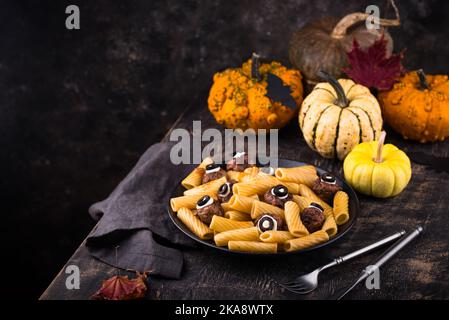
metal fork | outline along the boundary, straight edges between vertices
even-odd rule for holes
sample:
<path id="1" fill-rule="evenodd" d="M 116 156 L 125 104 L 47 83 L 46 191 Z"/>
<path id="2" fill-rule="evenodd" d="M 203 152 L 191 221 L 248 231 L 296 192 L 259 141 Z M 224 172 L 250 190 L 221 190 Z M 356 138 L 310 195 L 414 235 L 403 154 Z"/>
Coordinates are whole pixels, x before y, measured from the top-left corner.
<path id="1" fill-rule="evenodd" d="M 371 251 L 395 240 L 403 236 L 406 232 L 402 230 L 394 234 L 365 247 L 343 256 L 339 257 L 335 259 L 331 262 L 325 265 L 320 267 L 309 273 L 299 276 L 295 278 L 290 281 L 283 283 L 275 281 L 281 286 L 286 289 L 294 293 L 301 294 L 305 294 L 310 292 L 316 289 L 318 285 L 318 277 L 321 271 L 322 271 L 352 259 L 356 257 Z"/>

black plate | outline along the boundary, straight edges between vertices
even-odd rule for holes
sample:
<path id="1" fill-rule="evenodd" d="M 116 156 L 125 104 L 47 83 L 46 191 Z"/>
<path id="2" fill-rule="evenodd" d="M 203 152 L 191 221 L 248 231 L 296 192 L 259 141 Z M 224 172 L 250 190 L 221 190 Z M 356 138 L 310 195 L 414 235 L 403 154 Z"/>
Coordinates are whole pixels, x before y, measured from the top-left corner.
<path id="1" fill-rule="evenodd" d="M 232 251 L 225 247 L 220 247 L 216 246 L 213 240 L 204 240 L 200 239 L 193 233 L 177 218 L 176 213 L 173 212 L 169 202 L 168 207 L 168 214 L 175 225 L 185 234 L 189 237 L 198 242 L 209 247 L 225 252 L 239 255 L 256 256 L 273 256 L 297 254 L 300 253 L 318 249 L 333 243 L 345 235 L 351 228 L 355 222 L 359 212 L 359 202 L 356 194 L 352 188 L 343 180 L 337 176 L 337 182 L 342 186 L 344 191 L 349 195 L 349 212 L 350 218 L 348 222 L 342 226 L 338 226 L 338 233 L 329 239 L 329 241 L 301 250 L 288 252 L 270 253 L 257 253 Z M 305 163 L 283 159 L 279 159 L 278 166 L 287 168 L 308 165 Z M 177 197 L 182 196 L 185 189 L 180 183 L 172 192 L 171 197 Z M 316 168 L 319 174 L 326 172 L 324 169 Z"/>

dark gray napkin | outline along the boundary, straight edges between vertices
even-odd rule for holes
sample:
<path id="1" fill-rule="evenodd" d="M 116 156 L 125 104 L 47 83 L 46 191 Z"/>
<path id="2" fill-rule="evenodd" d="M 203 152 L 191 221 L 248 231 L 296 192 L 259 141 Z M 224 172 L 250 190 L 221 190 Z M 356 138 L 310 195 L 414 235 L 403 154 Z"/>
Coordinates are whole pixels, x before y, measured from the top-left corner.
<path id="1" fill-rule="evenodd" d="M 184 258 L 179 250 L 161 244 L 155 237 L 155 234 L 172 244 L 187 246 L 194 246 L 194 242 L 177 229 L 169 218 L 167 211 L 167 205 L 172 191 L 182 178 L 192 170 L 194 166 L 177 166 L 172 164 L 170 160 L 170 149 L 173 144 L 169 143 L 159 143 L 152 146 L 145 152 L 131 171 L 109 196 L 108 198 L 91 206 L 89 212 L 93 218 L 99 221 L 96 227 L 88 237 L 86 243 L 88 249 L 93 256 L 115 267 L 140 271 L 150 271 L 154 274 L 170 278 L 180 278 Z"/>

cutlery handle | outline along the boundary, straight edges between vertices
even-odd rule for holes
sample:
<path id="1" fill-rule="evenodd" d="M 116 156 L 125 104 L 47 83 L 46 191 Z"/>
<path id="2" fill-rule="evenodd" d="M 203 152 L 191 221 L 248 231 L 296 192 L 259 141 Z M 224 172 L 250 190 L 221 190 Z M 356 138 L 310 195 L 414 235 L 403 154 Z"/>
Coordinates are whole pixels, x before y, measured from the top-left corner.
<path id="1" fill-rule="evenodd" d="M 407 237 L 400 241 L 390 249 L 375 262 L 373 266 L 379 268 L 386 262 L 390 259 L 404 247 L 414 239 L 420 234 L 422 233 L 423 229 L 420 225 L 414 231 L 407 236 Z"/>
<path id="2" fill-rule="evenodd" d="M 355 282 L 345 289 L 338 292 L 334 295 L 334 299 L 340 300 L 358 284 L 372 274 L 375 270 L 379 268 L 386 262 L 390 259 L 398 252 L 409 243 L 419 235 L 423 230 L 422 226 L 418 226 L 415 230 L 402 240 L 399 241 L 395 244 L 382 255 L 374 264 L 369 266 L 364 269 L 359 277 Z"/>
<path id="3" fill-rule="evenodd" d="M 363 254 L 373 250 L 384 245 L 393 241 L 403 236 L 406 232 L 403 230 L 400 231 L 390 236 L 380 240 L 365 247 L 348 254 L 343 256 L 336 259 L 337 264 L 347 261 Z"/>
<path id="4" fill-rule="evenodd" d="M 377 248 L 393 241 L 399 238 L 405 234 L 406 232 L 402 230 L 390 236 L 380 240 L 363 248 L 360 249 L 346 255 L 338 257 L 331 262 L 326 265 L 322 266 L 320 269 L 321 271 L 340 264 L 356 257 L 373 250 Z"/>

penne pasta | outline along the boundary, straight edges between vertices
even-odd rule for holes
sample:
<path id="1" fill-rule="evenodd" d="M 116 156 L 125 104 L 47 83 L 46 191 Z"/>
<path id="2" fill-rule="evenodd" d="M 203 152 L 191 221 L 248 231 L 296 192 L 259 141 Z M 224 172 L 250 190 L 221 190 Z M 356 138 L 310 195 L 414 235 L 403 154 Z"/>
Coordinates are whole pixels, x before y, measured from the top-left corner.
<path id="1" fill-rule="evenodd" d="M 296 183 L 288 182 L 282 182 L 278 183 L 281 184 L 287 187 L 290 194 L 291 192 L 294 196 L 295 195 L 299 194 L 299 187 L 300 185 Z"/>
<path id="2" fill-rule="evenodd" d="M 326 218 L 330 216 L 333 216 L 334 214 L 333 212 L 333 208 L 329 206 L 325 206 L 324 208 L 324 212 L 323 213 L 325 217 Z"/>
<path id="3" fill-rule="evenodd" d="M 318 178 L 315 166 L 307 165 L 308 166 L 303 166 L 291 168 L 277 168 L 275 172 L 275 176 L 278 180 L 283 181 L 293 182 L 299 184 L 304 184 L 310 187 L 312 187 L 314 183 Z"/>
<path id="4" fill-rule="evenodd" d="M 308 198 L 318 203 L 320 202 L 324 202 L 313 192 L 313 190 L 306 185 L 304 184 L 300 184 L 299 189 L 299 194 L 304 197 Z"/>
<path id="5" fill-rule="evenodd" d="M 287 187 L 290 193 L 295 194 L 299 193 L 299 185 L 295 183 L 287 182 L 282 182 L 272 176 L 268 175 L 260 175 L 247 182 L 241 182 L 234 184 L 233 189 L 233 193 L 238 195 L 247 196 L 255 194 L 262 195 L 267 191 L 273 187 L 277 185 L 282 184 Z"/>
<path id="6" fill-rule="evenodd" d="M 227 175 L 229 179 L 229 180 L 233 180 L 239 183 L 245 174 L 241 172 L 235 171 L 227 171 Z"/>
<path id="7" fill-rule="evenodd" d="M 228 242 L 228 246 L 231 251 L 247 252 L 262 253 L 276 253 L 277 251 L 277 247 L 278 247 L 276 243 L 266 243 L 254 241 L 235 241 L 233 240 Z"/>
<path id="8" fill-rule="evenodd" d="M 255 178 L 253 177 L 251 177 L 251 176 L 247 174 L 243 174 L 240 179 L 239 182 L 243 183 L 248 182 L 249 182 Z"/>
<path id="9" fill-rule="evenodd" d="M 190 209 L 195 209 L 196 207 L 197 201 L 203 196 L 199 195 L 192 195 L 190 196 L 183 196 L 172 198 L 170 200 L 170 204 L 173 211 L 176 212 L 181 208 L 184 207 Z"/>
<path id="10" fill-rule="evenodd" d="M 218 233 L 230 230 L 236 229 L 249 228 L 254 226 L 252 222 L 250 221 L 241 221 L 231 220 L 227 218 L 221 217 L 215 214 L 212 218 L 209 228 L 213 230 L 216 233 Z"/>
<path id="11" fill-rule="evenodd" d="M 260 241 L 267 243 L 283 243 L 288 240 L 295 238 L 294 234 L 293 236 L 289 231 L 276 231 L 270 230 L 272 231 L 266 231 L 262 233 L 259 237 Z"/>
<path id="12" fill-rule="evenodd" d="M 241 175 L 242 181 L 243 182 L 247 182 L 252 180 L 256 177 L 258 176 L 259 172 L 259 168 L 257 167 L 250 167 L 245 169 L 242 176 Z"/>
<path id="13" fill-rule="evenodd" d="M 266 170 L 255 166 L 246 168 L 243 172 L 231 170 L 227 171 L 224 177 L 202 184 L 203 176 L 207 165 L 214 163 L 209 156 L 182 181 L 182 185 L 187 189 L 182 196 L 175 197 L 170 199 L 170 205 L 172 210 L 190 231 L 203 240 L 213 239 L 216 246 L 225 247 L 232 251 L 263 253 L 274 253 L 284 251 L 302 250 L 322 243 L 337 235 L 339 226 L 349 221 L 349 195 L 341 190 L 334 195 L 333 204 L 329 204 L 318 196 L 312 189 L 315 182 L 318 178 L 317 170 L 314 166 L 308 165 L 291 168 L 281 168 Z M 198 200 L 206 194 L 218 201 L 218 189 L 228 181 L 233 183 L 231 194 L 227 193 L 228 202 L 220 204 L 223 209 L 223 215 L 211 207 L 213 215 L 209 225 L 202 222 L 197 215 L 196 208 Z M 321 230 L 310 233 L 301 220 L 301 213 L 313 203 L 320 205 L 323 209 L 324 220 Z M 283 207 L 272 205 L 271 195 L 266 201 L 265 193 L 277 185 L 284 185 L 292 196 L 291 201 L 286 201 Z M 266 232 L 260 232 L 254 223 L 264 214 L 280 216 L 284 221 L 284 230 L 271 230 L 277 224 L 268 220 L 269 226 L 264 220 L 260 227 Z M 273 193 L 273 196 L 282 198 L 281 194 Z"/>
<path id="14" fill-rule="evenodd" d="M 241 212 L 237 211 L 231 210 L 230 211 L 226 211 L 224 215 L 227 218 L 231 220 L 240 221 L 250 221 L 252 220 L 250 215 L 246 213 Z"/>
<path id="15" fill-rule="evenodd" d="M 229 204 L 229 202 L 225 203 L 221 203 L 221 206 L 225 212 L 232 210 L 232 209 Z"/>
<path id="16" fill-rule="evenodd" d="M 252 180 L 258 175 L 259 169 L 258 167 L 248 167 L 242 172 L 238 172 L 238 175 L 234 175 L 238 178 L 237 179 L 233 179 L 239 182 L 248 182 Z"/>
<path id="17" fill-rule="evenodd" d="M 184 191 L 184 195 L 198 195 L 202 196 L 207 194 L 211 194 L 216 195 L 219 188 L 222 184 L 226 183 L 226 177 L 222 177 L 222 178 L 210 181 L 207 183 L 198 186 L 188 190 Z"/>
<path id="18" fill-rule="evenodd" d="M 205 169 L 197 167 L 180 183 L 187 189 L 190 189 L 195 187 L 201 185 L 203 174 L 204 176 L 205 170 Z"/>
<path id="19" fill-rule="evenodd" d="M 186 189 L 190 189 L 199 186 L 202 182 L 202 178 L 205 172 L 205 167 L 210 164 L 214 162 L 209 156 L 202 161 L 200 165 L 191 172 L 181 183 Z"/>
<path id="20" fill-rule="evenodd" d="M 227 231 L 215 234 L 214 239 L 216 246 L 227 246 L 229 241 L 259 241 L 259 232 L 257 227 L 250 227 L 252 228 L 236 229 Z"/>
<path id="21" fill-rule="evenodd" d="M 337 234 L 337 225 L 336 223 L 333 215 L 328 215 L 322 227 L 322 230 L 327 232 L 328 236 L 331 237 Z"/>
<path id="22" fill-rule="evenodd" d="M 280 217 L 284 218 L 284 210 L 281 209 L 277 207 L 261 201 L 253 201 L 251 211 L 251 217 L 252 219 L 256 219 L 260 216 L 264 214 L 270 213 L 279 215 Z"/>
<path id="23" fill-rule="evenodd" d="M 258 167 L 254 166 L 246 168 L 243 172 L 246 174 L 248 174 L 253 177 L 254 177 L 258 175 L 260 170 Z"/>
<path id="24" fill-rule="evenodd" d="M 230 199 L 228 202 L 229 206 L 232 210 L 234 210 L 246 213 L 251 213 L 252 205 L 254 201 L 258 201 L 253 197 L 251 197 L 236 195 L 234 194 Z"/>
<path id="25" fill-rule="evenodd" d="M 262 195 L 265 191 L 269 189 L 269 182 L 259 178 L 252 179 L 252 181 L 244 182 L 237 183 L 233 185 L 233 194 L 235 195 L 248 196 L 255 194 L 257 194 Z M 260 184 L 259 182 L 264 182 L 264 184 Z"/>
<path id="26" fill-rule="evenodd" d="M 307 229 L 303 224 L 300 218 L 300 207 L 293 201 L 289 201 L 285 204 L 285 208 L 284 212 L 285 216 L 285 220 L 287 224 L 288 229 L 291 234 L 296 237 L 302 237 L 308 235 L 309 233 Z"/>
<path id="27" fill-rule="evenodd" d="M 337 225 L 341 225 L 345 223 L 349 220 L 349 209 L 348 211 L 349 199 L 348 194 L 343 191 L 339 191 L 335 194 L 334 199 L 334 203 L 333 214 Z"/>
<path id="28" fill-rule="evenodd" d="M 206 240 L 213 238 L 213 231 L 196 216 L 193 213 L 190 209 L 186 208 L 180 208 L 177 213 L 177 217 L 182 221 L 187 228 L 201 239 Z"/>
<path id="29" fill-rule="evenodd" d="M 310 199 L 303 196 L 295 195 L 293 195 L 293 201 L 298 205 L 301 212 L 310 205 L 313 201 Z"/>
<path id="30" fill-rule="evenodd" d="M 324 230 L 320 230 L 313 233 L 303 237 L 294 239 L 288 240 L 284 243 L 284 247 L 285 251 L 295 251 L 311 247 L 327 241 L 329 240 L 329 236 L 328 236 L 327 232 L 323 231 Z"/>
<path id="31" fill-rule="evenodd" d="M 256 194 L 254 194 L 249 196 L 247 196 L 256 200 L 259 200 L 259 196 Z"/>

